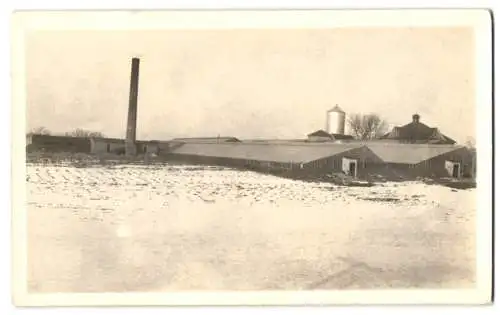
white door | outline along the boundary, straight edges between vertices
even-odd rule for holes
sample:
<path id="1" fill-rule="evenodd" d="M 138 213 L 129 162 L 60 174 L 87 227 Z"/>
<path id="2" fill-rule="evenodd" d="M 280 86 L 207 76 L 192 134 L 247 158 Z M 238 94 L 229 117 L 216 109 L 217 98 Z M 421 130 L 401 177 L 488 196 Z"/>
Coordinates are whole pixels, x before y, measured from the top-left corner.
<path id="1" fill-rule="evenodd" d="M 357 175 L 357 170 L 358 164 L 356 159 L 344 158 L 342 160 L 342 169 L 343 173 L 353 177 L 356 177 Z"/>

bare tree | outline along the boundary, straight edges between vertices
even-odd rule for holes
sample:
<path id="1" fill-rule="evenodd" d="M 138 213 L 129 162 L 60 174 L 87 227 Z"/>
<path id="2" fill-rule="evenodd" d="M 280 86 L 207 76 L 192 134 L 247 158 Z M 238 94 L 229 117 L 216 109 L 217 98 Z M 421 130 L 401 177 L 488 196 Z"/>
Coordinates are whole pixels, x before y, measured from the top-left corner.
<path id="1" fill-rule="evenodd" d="M 45 127 L 41 126 L 39 127 L 34 128 L 27 134 L 36 135 L 49 135 L 52 133 Z"/>
<path id="2" fill-rule="evenodd" d="M 349 116 L 348 121 L 349 126 L 354 137 L 361 140 L 374 139 L 379 137 L 386 133 L 388 129 L 387 123 L 376 114 L 357 114 L 353 114 Z"/>
<path id="3" fill-rule="evenodd" d="M 79 128 L 76 129 L 70 132 L 66 132 L 65 135 L 68 136 L 74 137 L 91 138 L 102 138 L 106 137 L 100 132 L 94 132 L 87 130 Z"/>
<path id="4" fill-rule="evenodd" d="M 468 137 L 466 141 L 465 146 L 470 149 L 474 149 L 476 146 L 476 142 L 474 138 L 472 137 Z"/>

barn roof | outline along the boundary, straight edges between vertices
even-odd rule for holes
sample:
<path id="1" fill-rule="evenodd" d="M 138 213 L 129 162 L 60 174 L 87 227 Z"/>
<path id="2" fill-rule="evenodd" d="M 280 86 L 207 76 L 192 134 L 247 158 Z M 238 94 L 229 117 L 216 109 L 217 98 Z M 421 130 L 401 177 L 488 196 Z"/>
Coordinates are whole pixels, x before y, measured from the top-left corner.
<path id="1" fill-rule="evenodd" d="M 95 137 L 90 138 L 94 141 L 98 142 L 113 143 L 125 144 L 126 140 L 127 139 L 113 138 L 109 138 Z M 151 140 L 136 140 L 135 143 L 138 144 L 158 143 L 169 143 L 169 141 Z"/>
<path id="2" fill-rule="evenodd" d="M 339 140 L 349 139 L 353 139 L 355 138 L 351 135 L 339 134 L 333 133 L 335 134 L 330 134 L 324 130 L 320 129 L 307 135 L 309 137 L 323 137 L 328 138 L 334 140 L 334 139 Z"/>
<path id="3" fill-rule="evenodd" d="M 94 141 L 98 142 L 115 143 L 125 143 L 125 139 L 113 138 L 94 137 L 93 137 L 91 139 Z"/>
<path id="4" fill-rule="evenodd" d="M 183 142 L 204 143 L 208 143 L 229 142 L 240 142 L 239 138 L 233 137 L 198 137 L 194 138 L 175 138 L 171 141 Z"/>
<path id="5" fill-rule="evenodd" d="M 455 144 L 456 142 L 452 139 L 445 135 L 440 132 L 438 128 L 432 128 L 418 121 L 415 121 L 399 127 L 394 127 L 393 130 L 387 133 L 380 138 L 385 139 L 396 139 L 412 141 L 426 141 L 430 143 L 434 142 L 438 143 L 449 144 Z"/>
<path id="6" fill-rule="evenodd" d="M 319 130 L 318 130 L 309 134 L 308 133 L 308 137 L 314 136 L 317 137 L 323 137 L 332 138 L 332 135 L 325 131 L 321 129 Z"/>
<path id="7" fill-rule="evenodd" d="M 365 146 L 358 144 L 347 144 L 325 145 L 321 146 L 315 145 L 289 145 L 283 144 L 279 145 L 263 144 L 231 143 L 206 144 L 198 143 L 187 143 L 171 151 L 172 154 L 192 155 L 252 160 L 288 163 L 305 163 L 343 153 L 350 150 L 356 149 L 360 149 Z"/>
<path id="8" fill-rule="evenodd" d="M 444 154 L 463 149 L 465 147 L 449 145 L 403 144 L 368 143 L 365 145 L 375 154 L 381 158 L 384 162 L 388 163 L 411 164 L 416 164 Z"/>
<path id="9" fill-rule="evenodd" d="M 305 139 L 245 139 L 240 142 L 254 144 L 303 144 L 307 142 Z"/>

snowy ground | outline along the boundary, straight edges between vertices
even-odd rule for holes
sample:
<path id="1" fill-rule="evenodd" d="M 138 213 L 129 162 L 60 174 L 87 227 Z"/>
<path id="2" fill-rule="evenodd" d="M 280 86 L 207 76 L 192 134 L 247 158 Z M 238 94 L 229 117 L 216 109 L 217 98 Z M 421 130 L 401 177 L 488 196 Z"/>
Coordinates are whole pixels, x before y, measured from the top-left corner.
<path id="1" fill-rule="evenodd" d="M 307 183 L 247 172 L 182 166 L 128 166 L 85 168 L 28 165 L 27 169 L 29 289 L 36 292 L 100 292 L 216 289 L 233 290 L 284 289 L 339 289 L 424 287 L 428 288 L 473 286 L 475 278 L 475 190 L 453 190 L 449 188 L 418 183 L 388 183 L 372 187 L 338 187 L 327 184 Z"/>

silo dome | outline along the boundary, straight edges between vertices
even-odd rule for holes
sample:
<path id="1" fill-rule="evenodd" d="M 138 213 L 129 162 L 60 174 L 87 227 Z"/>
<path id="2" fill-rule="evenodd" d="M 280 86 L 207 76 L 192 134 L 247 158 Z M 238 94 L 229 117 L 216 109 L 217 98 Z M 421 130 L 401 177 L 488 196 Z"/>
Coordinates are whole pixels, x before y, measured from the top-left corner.
<path id="1" fill-rule="evenodd" d="M 336 106 L 328 111 L 327 112 L 327 129 L 326 131 L 330 134 L 344 134 L 345 126 L 345 113 L 337 104 Z"/>

